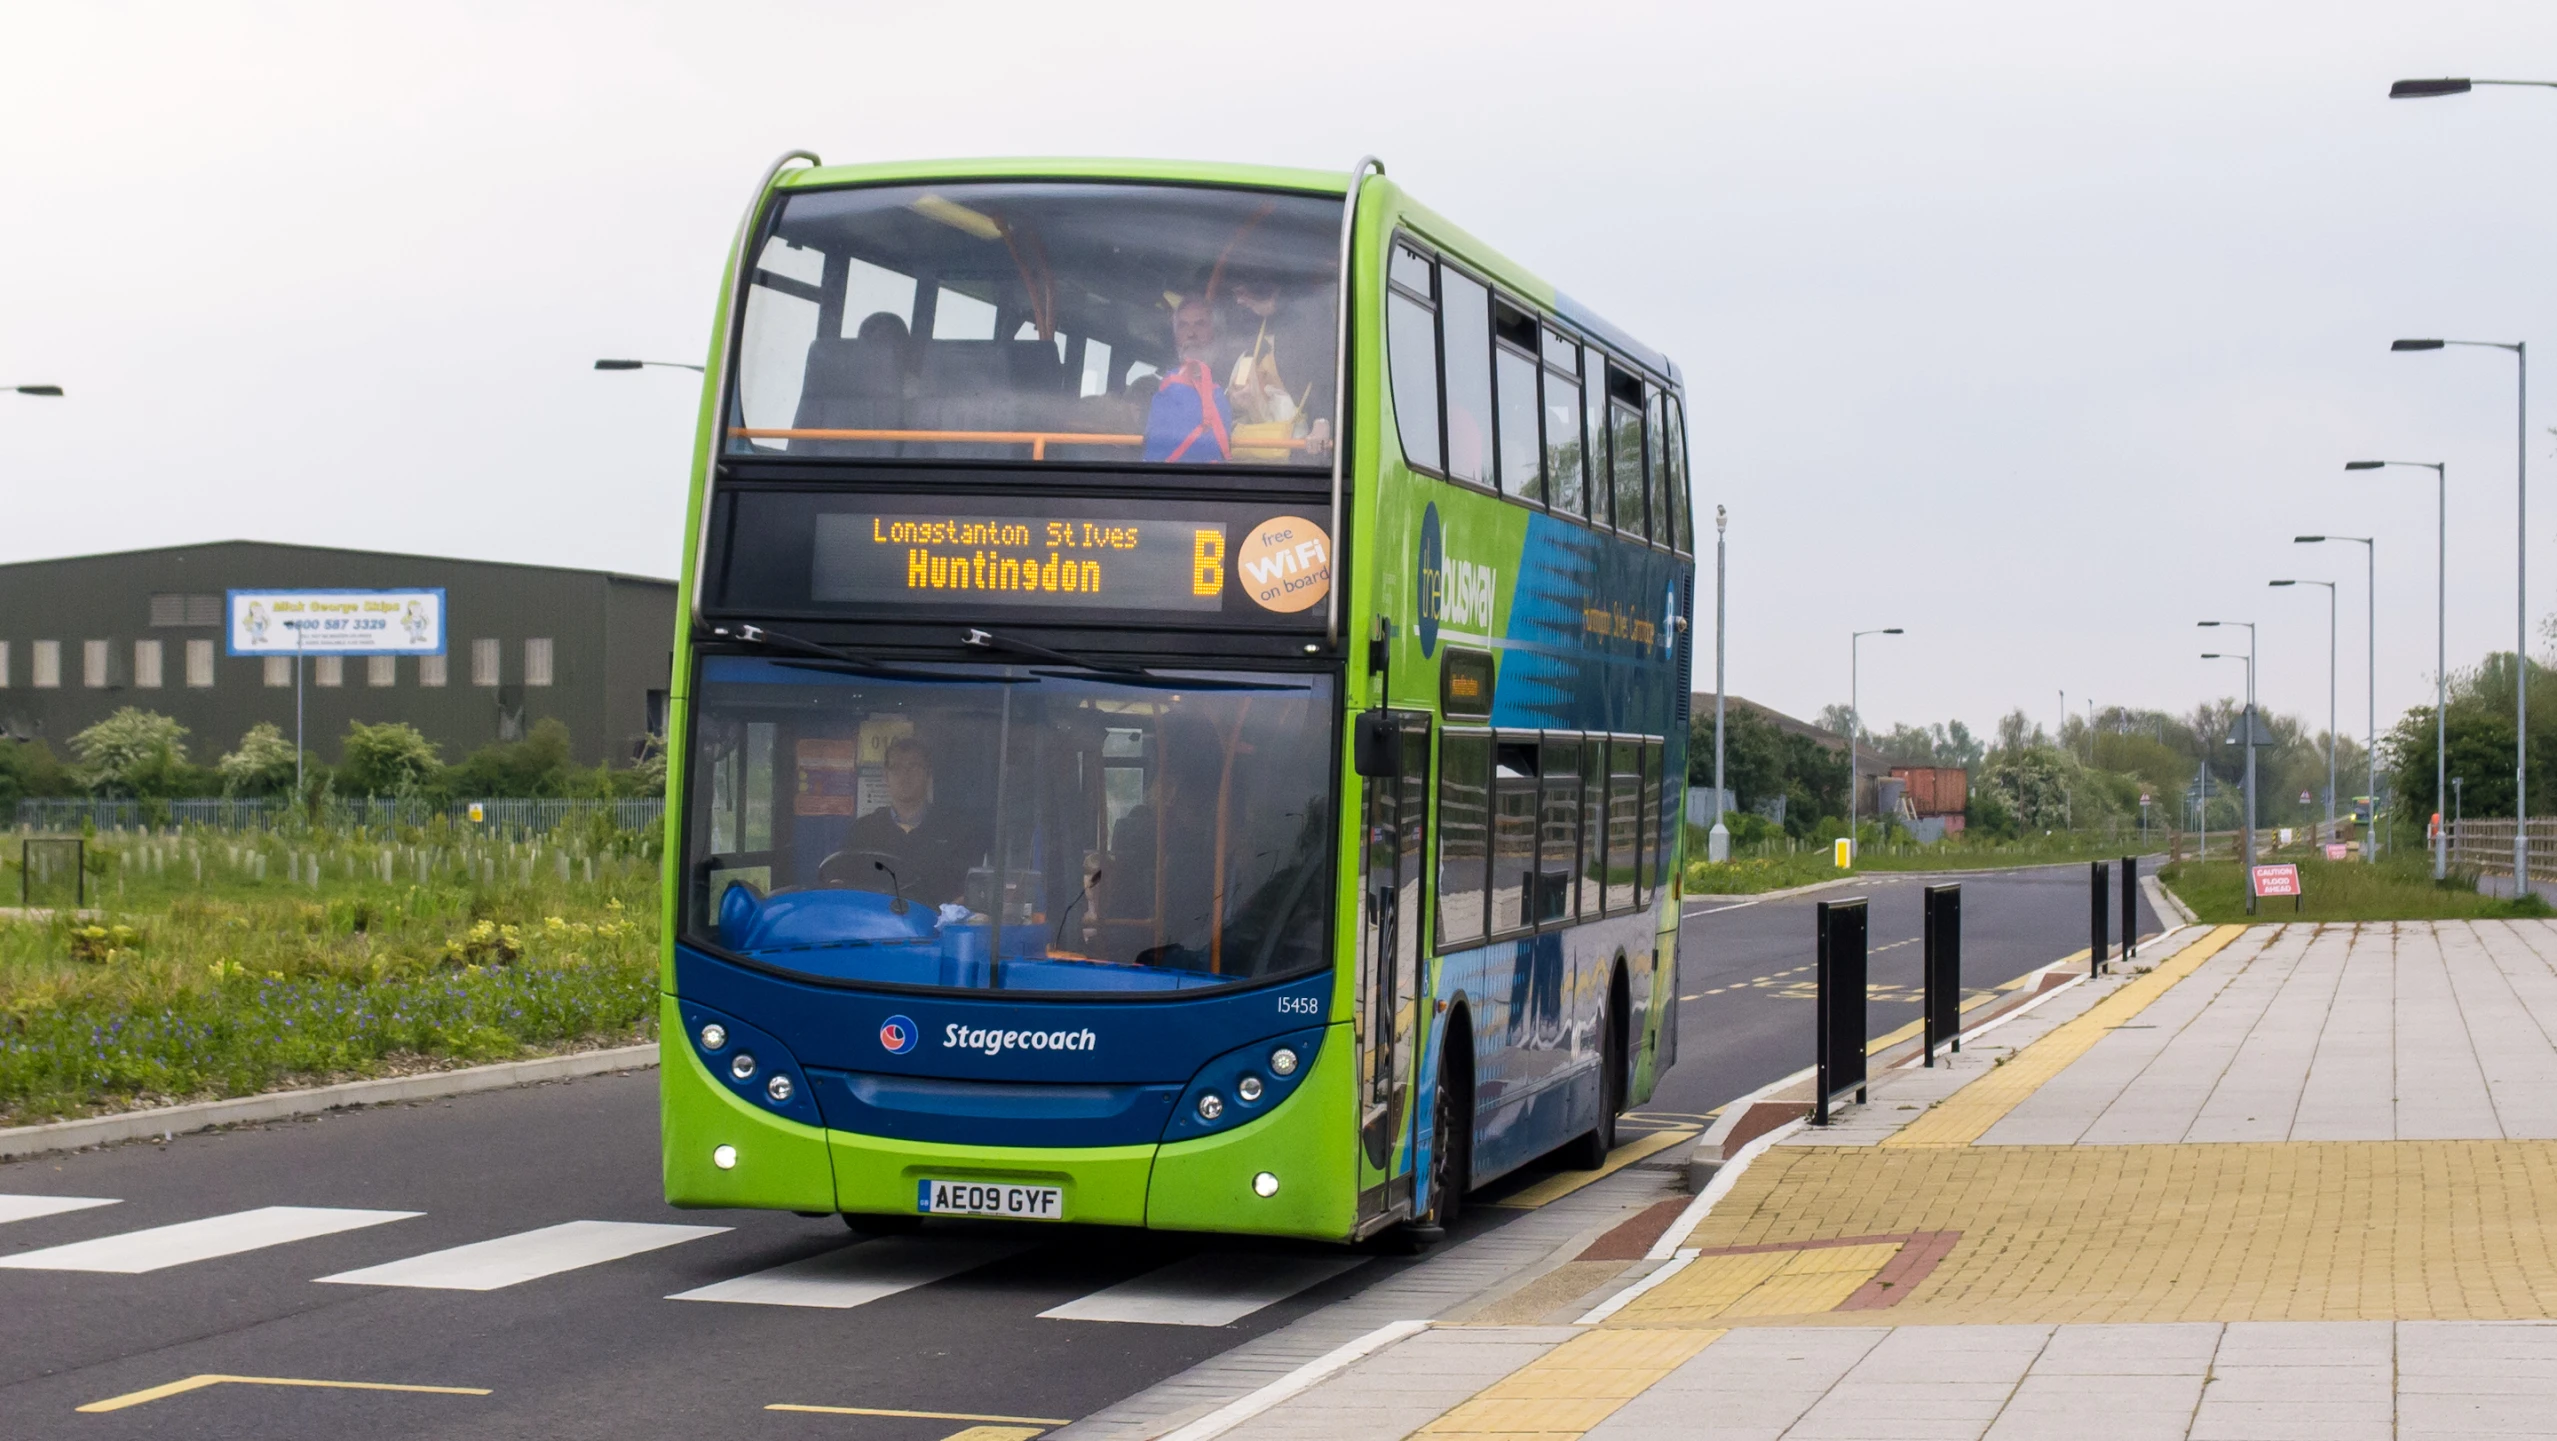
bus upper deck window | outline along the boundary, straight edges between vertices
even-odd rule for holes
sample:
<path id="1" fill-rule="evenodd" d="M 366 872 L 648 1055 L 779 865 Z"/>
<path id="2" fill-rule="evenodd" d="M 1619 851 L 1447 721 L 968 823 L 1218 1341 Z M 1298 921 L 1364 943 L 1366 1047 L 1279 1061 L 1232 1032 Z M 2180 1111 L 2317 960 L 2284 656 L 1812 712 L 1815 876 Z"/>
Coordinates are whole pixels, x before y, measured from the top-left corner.
<path id="1" fill-rule="evenodd" d="M 1451 268 L 1441 270 L 1441 349 L 1445 389 L 1446 469 L 1450 478 L 1485 485 L 1491 484 L 1492 400 L 1491 350 L 1487 288 Z"/>
<path id="2" fill-rule="evenodd" d="M 1557 512 L 1577 516 L 1585 513 L 1586 497 L 1578 348 L 1550 331 L 1546 333 L 1544 387 L 1544 447 L 1548 505 Z"/>
<path id="3" fill-rule="evenodd" d="M 1672 539 L 1674 532 L 1665 467 L 1666 439 L 1663 394 L 1653 387 L 1648 393 L 1646 407 L 1647 460 L 1646 469 L 1647 490 L 1650 496 L 1648 534 L 1653 540 L 1666 544 Z"/>
<path id="4" fill-rule="evenodd" d="M 1392 287 L 1387 299 L 1387 342 L 1394 416 L 1407 463 L 1434 471 L 1442 465 L 1439 369 L 1434 304 L 1434 265 L 1410 249 L 1398 245 L 1392 254 Z"/>
<path id="5" fill-rule="evenodd" d="M 1537 504 L 1543 500 L 1538 363 L 1535 349 L 1539 331 L 1536 321 L 1503 302 L 1495 302 L 1498 457 L 1498 484 L 1502 493 Z"/>

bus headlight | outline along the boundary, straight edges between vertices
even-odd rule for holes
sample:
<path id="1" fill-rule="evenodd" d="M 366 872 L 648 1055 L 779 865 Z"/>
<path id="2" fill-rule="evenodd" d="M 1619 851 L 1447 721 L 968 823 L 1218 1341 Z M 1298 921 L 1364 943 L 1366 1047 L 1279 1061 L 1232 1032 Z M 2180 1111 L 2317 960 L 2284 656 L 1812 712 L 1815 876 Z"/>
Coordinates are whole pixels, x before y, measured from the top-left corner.
<path id="1" fill-rule="evenodd" d="M 1270 1067 L 1274 1073 L 1282 1077 L 1293 1075 L 1299 1065 L 1299 1057 L 1292 1048 L 1280 1047 L 1273 1052 L 1270 1058 Z"/>
<path id="2" fill-rule="evenodd" d="M 713 1021 L 702 1026 L 699 1033 L 700 1044 L 706 1051 L 717 1052 L 726 1046 L 728 1037 L 725 1027 Z"/>
<path id="3" fill-rule="evenodd" d="M 768 1096 L 776 1104 L 785 1104 L 791 1099 L 794 1088 L 791 1078 L 786 1075 L 775 1075 L 769 1079 L 765 1088 Z"/>
<path id="4" fill-rule="evenodd" d="M 713 1148 L 712 1159 L 715 1167 L 724 1170 L 733 1169 L 737 1160 L 736 1148 L 732 1145 L 723 1144 Z"/>
<path id="5" fill-rule="evenodd" d="M 1236 1086 L 1238 1096 L 1244 1103 L 1254 1103 L 1260 1099 L 1264 1091 L 1263 1083 L 1258 1077 L 1247 1074 L 1239 1079 Z"/>
<path id="6" fill-rule="evenodd" d="M 1279 1189 L 1279 1181 L 1274 1173 L 1263 1171 L 1255 1175 L 1252 1181 L 1252 1187 L 1256 1195 L 1265 1198 L 1274 1196 Z"/>
<path id="7" fill-rule="evenodd" d="M 732 1059 L 729 1067 L 732 1077 L 738 1081 L 742 1082 L 751 1078 L 756 1071 L 756 1062 L 754 1056 L 747 1052 L 741 1052 Z"/>
<path id="8" fill-rule="evenodd" d="M 1221 1098 L 1211 1091 L 1201 1095 L 1197 1103 L 1197 1112 L 1201 1119 L 1214 1122 L 1222 1113 L 1224 1104 Z"/>

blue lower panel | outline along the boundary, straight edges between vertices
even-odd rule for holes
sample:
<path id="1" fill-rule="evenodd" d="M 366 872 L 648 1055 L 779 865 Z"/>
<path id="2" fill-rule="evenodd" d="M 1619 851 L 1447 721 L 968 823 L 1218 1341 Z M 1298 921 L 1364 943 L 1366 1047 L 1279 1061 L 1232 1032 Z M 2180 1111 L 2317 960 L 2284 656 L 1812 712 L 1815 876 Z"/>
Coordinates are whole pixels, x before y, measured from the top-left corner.
<path id="1" fill-rule="evenodd" d="M 890 1139 L 1003 1146 L 1077 1147 L 1152 1144 L 1161 1138 L 1181 1085 L 1040 1084 L 958 1081 L 857 1072 L 812 1070 L 818 1108 L 828 1129 Z"/>

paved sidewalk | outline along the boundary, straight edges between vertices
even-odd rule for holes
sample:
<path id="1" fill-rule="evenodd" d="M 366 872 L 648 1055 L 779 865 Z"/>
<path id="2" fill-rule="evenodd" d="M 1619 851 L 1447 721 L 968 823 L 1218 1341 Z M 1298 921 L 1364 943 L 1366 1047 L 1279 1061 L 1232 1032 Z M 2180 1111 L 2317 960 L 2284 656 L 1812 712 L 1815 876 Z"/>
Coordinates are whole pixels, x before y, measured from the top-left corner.
<path id="1" fill-rule="evenodd" d="M 2144 957 L 2139 972 L 2069 987 L 1973 1041 L 1951 1067 L 1891 1071 L 1837 1127 L 1778 1136 L 1705 1209 L 1663 1199 L 1522 1288 L 1378 1350 L 1218 1433 L 1258 1441 L 1472 1438 L 2158 1438 L 2557 1437 L 2557 922 L 2190 929 Z"/>

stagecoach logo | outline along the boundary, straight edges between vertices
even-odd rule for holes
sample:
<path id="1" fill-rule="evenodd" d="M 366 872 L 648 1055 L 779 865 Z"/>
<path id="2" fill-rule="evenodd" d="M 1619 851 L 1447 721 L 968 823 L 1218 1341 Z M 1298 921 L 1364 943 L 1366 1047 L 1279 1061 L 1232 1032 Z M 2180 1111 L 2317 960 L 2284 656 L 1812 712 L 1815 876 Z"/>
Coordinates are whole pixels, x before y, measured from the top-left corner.
<path id="1" fill-rule="evenodd" d="M 1498 573 L 1491 567 L 1445 558 L 1441 523 L 1434 503 L 1424 509 L 1418 547 L 1416 626 L 1424 657 L 1433 655 L 1441 625 L 1479 633 L 1487 631 L 1492 621 Z"/>
<path id="2" fill-rule="evenodd" d="M 904 1054 L 913 1050 L 919 1042 L 920 1030 L 914 1021 L 902 1015 L 886 1018 L 880 1026 L 879 1039 L 883 1048 L 892 1054 Z"/>

